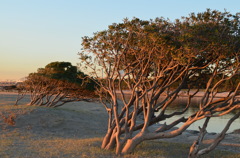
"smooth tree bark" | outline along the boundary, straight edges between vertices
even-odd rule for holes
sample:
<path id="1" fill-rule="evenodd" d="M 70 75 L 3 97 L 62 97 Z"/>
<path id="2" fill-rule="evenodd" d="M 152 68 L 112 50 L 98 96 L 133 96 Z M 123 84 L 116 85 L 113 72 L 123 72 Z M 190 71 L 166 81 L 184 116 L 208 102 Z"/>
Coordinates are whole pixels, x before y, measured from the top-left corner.
<path id="1" fill-rule="evenodd" d="M 227 123 L 220 134 L 218 134 L 218 135 L 209 146 L 202 149 L 199 149 L 200 145 L 201 147 L 202 142 L 204 139 L 204 137 L 207 132 L 207 130 L 206 130 L 208 122 L 210 118 L 208 118 L 206 119 L 204 124 L 202 128 L 200 128 L 200 131 L 198 139 L 194 141 L 190 149 L 188 157 L 191 158 L 197 158 L 204 154 L 206 154 L 208 153 L 217 147 L 217 146 L 224 138 L 229 128 L 234 121 L 240 117 L 240 112 L 239 112 L 235 114 Z"/>
<path id="2" fill-rule="evenodd" d="M 84 37 L 82 43 L 84 51 L 80 53 L 82 66 L 87 66 L 89 71 L 91 70 L 99 86 L 98 92 L 101 102 L 105 107 L 109 117 L 108 122 L 108 129 L 102 143 L 102 149 L 116 149 L 116 154 L 124 154 L 133 152 L 136 146 L 145 140 L 149 140 L 175 137 L 182 134 L 190 125 L 199 120 L 214 117 L 219 117 L 240 108 L 239 107 L 240 101 L 236 99 L 239 94 L 239 83 L 233 86 L 231 91 L 224 93 L 225 95 L 219 98 L 219 91 L 224 84 L 230 81 L 239 74 L 240 65 L 239 60 L 240 56 L 239 41 L 239 23 L 238 16 L 232 15 L 230 13 L 207 10 L 206 12 L 197 14 L 191 14 L 190 17 L 186 17 L 181 20 L 177 20 L 173 23 L 162 18 L 158 18 L 154 20 L 146 21 L 135 18 L 131 20 L 125 19 L 123 23 L 115 24 L 109 26 L 108 30 L 95 33 L 93 37 Z M 173 102 L 182 94 L 189 99 L 182 107 L 180 104 L 174 112 L 167 112 Z M 188 112 L 190 106 L 195 106 L 199 108 L 189 116 L 183 118 L 181 115 Z M 193 105 L 192 99 L 201 93 L 201 103 Z M 165 121 L 175 116 L 177 119 L 167 124 Z"/>

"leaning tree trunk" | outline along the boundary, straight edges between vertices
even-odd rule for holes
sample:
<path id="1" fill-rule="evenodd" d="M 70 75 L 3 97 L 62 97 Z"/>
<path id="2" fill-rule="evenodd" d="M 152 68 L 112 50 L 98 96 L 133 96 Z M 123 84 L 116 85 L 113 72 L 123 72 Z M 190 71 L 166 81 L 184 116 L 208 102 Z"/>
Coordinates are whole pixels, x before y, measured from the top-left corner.
<path id="1" fill-rule="evenodd" d="M 104 149 L 108 149 L 106 150 L 113 149 L 116 145 L 116 131 L 115 129 L 111 135 L 109 135 L 109 139 L 107 140 L 105 140 L 105 145 Z"/>
<path id="2" fill-rule="evenodd" d="M 138 145 L 143 141 L 144 141 L 144 137 L 142 133 L 140 133 L 132 139 L 128 139 L 125 145 L 122 150 L 122 154 L 128 154 L 132 152 L 133 152 L 133 151 L 137 146 Z"/>

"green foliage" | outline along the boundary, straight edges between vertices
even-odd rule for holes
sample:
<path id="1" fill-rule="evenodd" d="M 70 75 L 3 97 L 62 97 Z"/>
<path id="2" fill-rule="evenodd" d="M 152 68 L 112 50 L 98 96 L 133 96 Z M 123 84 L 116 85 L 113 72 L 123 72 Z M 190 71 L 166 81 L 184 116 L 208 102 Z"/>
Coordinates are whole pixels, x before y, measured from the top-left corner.
<path id="1" fill-rule="evenodd" d="M 188 83 L 184 83 L 184 88 L 192 87 L 193 88 L 206 88 L 206 84 L 213 71 L 215 65 L 212 63 L 218 62 L 218 74 L 231 75 L 231 71 L 236 67 L 239 59 L 240 42 L 240 28 L 239 14 L 233 15 L 228 12 L 219 12 L 221 11 L 207 9 L 206 11 L 198 14 L 192 13 L 187 17 L 182 17 L 182 19 L 171 22 L 161 17 L 154 20 L 141 20 L 137 18 L 133 18 L 132 20 L 126 19 L 121 23 L 115 23 L 109 26 L 107 30 L 102 31 L 95 33 L 93 37 L 83 37 L 83 52 L 80 53 L 82 62 L 91 67 L 103 67 L 105 74 L 109 74 L 113 71 L 115 71 L 114 64 L 118 62 L 122 71 L 136 66 L 139 60 L 146 65 L 150 60 L 152 64 L 145 72 L 146 77 L 151 77 L 156 76 L 157 69 L 162 69 L 172 61 L 173 61 L 175 65 L 183 66 L 190 65 L 189 68 L 200 67 L 206 67 L 202 69 L 195 70 L 194 74 L 188 79 Z M 176 88 L 179 84 L 177 82 L 181 82 L 179 79 L 176 83 L 174 83 L 172 88 Z M 134 68 L 134 71 L 141 71 L 137 68 Z M 162 66 L 156 67 L 160 62 Z M 100 75 L 102 70 L 97 70 Z M 166 74 L 172 71 L 166 71 L 165 74 Z M 199 80 L 199 78 L 204 78 L 204 80 Z M 145 58 L 149 55 L 149 59 Z M 116 58 L 117 55 L 119 59 Z"/>
<path id="2" fill-rule="evenodd" d="M 90 90 L 94 90 L 96 85 L 92 80 L 86 79 L 87 77 L 87 75 L 77 69 L 77 66 L 73 66 L 70 62 L 60 62 L 56 61 L 58 62 L 52 62 L 46 65 L 45 68 L 39 68 L 37 72 L 38 73 L 30 74 L 29 76 L 33 75 L 37 75 L 46 77 L 52 79 L 60 80 L 62 81 L 66 81 L 72 83 L 78 84 L 85 87 L 86 89 Z M 84 80 L 86 81 L 83 81 Z"/>
<path id="3" fill-rule="evenodd" d="M 109 114 L 108 132 L 101 147 L 106 149 L 116 147 L 116 153 L 130 153 L 139 144 L 146 139 L 164 138 L 169 133 L 168 137 L 175 136 L 185 130 L 192 123 L 208 116 L 217 113 L 225 114 L 224 110 L 238 104 L 236 103 L 228 105 L 227 100 L 220 100 L 222 106 L 227 106 L 218 111 L 217 105 L 213 101 L 214 96 L 224 84 L 228 84 L 235 76 L 239 75 L 240 63 L 240 23 L 239 14 L 233 15 L 227 12 L 221 12 L 209 9 L 202 13 L 194 14 L 172 22 L 163 18 L 157 18 L 154 20 L 141 20 L 137 18 L 133 18 L 132 20 L 126 19 L 121 23 L 115 23 L 109 26 L 107 30 L 97 32 L 91 37 L 84 37 L 82 42 L 83 50 L 80 54 L 82 61 L 82 65 L 86 65 L 93 70 L 93 74 L 98 81 L 100 86 L 99 93 L 101 100 Z M 187 88 L 189 91 L 193 88 L 197 89 L 204 88 L 204 94 L 199 105 L 199 110 L 187 118 L 180 118 L 175 122 L 164 127 L 160 125 L 160 131 L 151 131 L 148 127 L 155 123 L 186 112 L 191 104 L 191 98 L 198 93 L 189 94 L 189 103 L 185 104 L 186 108 L 168 115 L 164 115 L 170 103 L 175 100 L 183 88 Z M 166 130 L 173 127 L 180 122 L 184 122 L 179 129 L 172 133 Z M 233 87 L 235 93 L 225 97 L 234 98 L 239 90 L 239 81 Z M 143 123 L 137 124 L 137 116 L 142 114 L 143 118 Z M 128 89 L 129 100 L 126 99 L 123 89 Z M 123 106 L 117 99 L 117 92 L 119 92 Z M 142 131 L 134 136 L 132 133 L 138 130 Z M 159 102 L 160 96 L 164 97 L 163 101 Z M 156 111 L 160 111 L 158 115 L 154 116 Z M 99 77 L 102 71 L 104 78 Z"/>
<path id="4" fill-rule="evenodd" d="M 239 30 L 239 14 L 233 15 L 227 12 L 221 12 L 214 10 L 212 11 L 209 9 L 205 12 L 197 14 L 192 13 L 189 17 L 183 17 L 182 20 L 177 20 L 173 23 L 163 18 L 157 18 L 154 20 L 142 20 L 135 18 L 131 20 L 125 19 L 123 23 L 116 24 L 116 23 L 109 26 L 108 30 L 98 32 L 94 34 L 94 37 L 83 37 L 82 45 L 85 52 L 91 52 L 98 56 L 99 60 L 103 59 L 109 63 L 114 62 L 114 56 L 117 54 L 127 54 L 126 60 L 122 66 L 127 66 L 127 63 L 133 62 L 136 60 L 140 60 L 141 57 L 137 58 L 133 53 L 134 52 L 144 55 L 151 55 L 153 63 L 154 62 L 166 63 L 173 58 L 177 64 L 186 65 L 190 63 L 194 66 L 200 66 L 217 59 L 225 60 L 225 64 L 233 59 L 233 54 L 239 50 L 240 41 Z M 81 58 L 89 63 L 92 58 L 85 55 Z M 105 64 L 102 62 L 98 62 L 101 66 L 106 67 L 111 66 Z"/>
<path id="5" fill-rule="evenodd" d="M 83 73 L 77 71 L 77 67 L 72 65 L 70 62 L 51 62 L 44 67 L 46 68 L 42 68 L 38 69 L 38 73 L 41 75 L 54 79 L 62 80 L 66 80 L 72 82 L 76 82 L 78 74 L 79 73 Z"/>
<path id="6" fill-rule="evenodd" d="M 31 101 L 27 105 L 36 105 L 50 107 L 57 107 L 62 105 L 68 102 L 78 101 L 91 98 L 95 96 L 94 92 L 95 88 L 95 83 L 92 81 L 84 79 L 89 77 L 82 72 L 77 70 L 77 67 L 68 62 L 52 62 L 45 66 L 45 68 L 41 68 L 35 73 L 31 73 L 19 88 L 19 94 L 16 103 L 23 98 L 24 94 L 27 92 L 31 93 L 30 97 Z"/>

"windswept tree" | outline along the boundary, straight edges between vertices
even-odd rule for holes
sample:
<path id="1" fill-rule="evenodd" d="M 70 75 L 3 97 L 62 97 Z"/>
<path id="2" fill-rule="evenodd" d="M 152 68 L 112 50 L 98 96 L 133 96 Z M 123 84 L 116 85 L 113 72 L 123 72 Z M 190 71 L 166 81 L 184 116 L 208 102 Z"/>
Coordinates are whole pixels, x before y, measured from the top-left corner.
<path id="1" fill-rule="evenodd" d="M 135 18 L 131 20 L 126 19 L 121 23 L 110 25 L 107 30 L 95 33 L 93 37 L 84 37 L 82 42 L 83 50 L 80 54 L 82 61 L 82 65 L 86 65 L 93 70 L 93 74 L 98 81 L 100 98 L 108 113 L 108 129 L 102 143 L 102 149 L 111 149 L 116 148 L 116 154 L 123 154 L 132 152 L 137 145 L 146 140 L 169 138 L 176 137 L 186 130 L 190 125 L 199 120 L 206 119 L 205 127 L 212 117 L 219 117 L 240 108 L 240 101 L 235 97 L 239 95 L 240 82 L 236 83 L 224 98 L 216 98 L 220 87 L 226 82 L 231 80 L 234 76 L 239 75 L 240 62 L 239 64 L 240 55 L 239 16 L 224 12 L 208 10 L 198 14 L 191 13 L 189 17 L 184 17 L 180 20 L 173 22 L 160 18 L 148 21 Z M 182 89 L 188 87 L 187 95 L 188 101 L 184 107 L 180 106 L 172 113 L 167 112 L 171 103 L 178 97 Z M 197 106 L 198 110 L 187 117 L 180 116 L 187 112 L 192 102 L 193 97 L 199 92 L 199 87 L 205 87 L 200 103 Z M 225 130 L 224 130 L 221 136 L 215 140 L 211 146 L 204 151 L 200 151 L 196 142 L 191 149 L 189 157 L 195 157 L 213 150 L 220 140 L 224 138 Z M 167 119 L 174 117 L 179 116 L 177 119 L 168 124 L 164 123 Z M 201 140 L 204 136 L 206 130 L 202 130 Z M 123 85 L 128 89 L 127 94 L 123 90 Z M 230 120 L 225 129 L 232 123 Z M 151 128 L 152 125 L 158 126 L 158 128 Z M 240 116 L 238 111 L 236 117 Z M 196 89 L 190 89 L 194 86 Z"/>
<path id="2" fill-rule="evenodd" d="M 84 100 L 94 97 L 94 93 L 93 88 L 94 82 L 88 82 L 84 84 L 82 78 L 84 78 L 87 76 L 82 72 L 78 71 L 76 66 L 72 66 L 72 64 L 68 62 L 53 62 L 38 70 L 36 73 L 31 73 L 26 79 L 19 87 L 20 93 L 25 94 L 28 92 L 30 93 L 30 100 L 29 105 L 34 105 L 50 107 L 57 107 L 69 102 Z M 19 95 L 20 100 L 22 97 L 22 95 Z"/>

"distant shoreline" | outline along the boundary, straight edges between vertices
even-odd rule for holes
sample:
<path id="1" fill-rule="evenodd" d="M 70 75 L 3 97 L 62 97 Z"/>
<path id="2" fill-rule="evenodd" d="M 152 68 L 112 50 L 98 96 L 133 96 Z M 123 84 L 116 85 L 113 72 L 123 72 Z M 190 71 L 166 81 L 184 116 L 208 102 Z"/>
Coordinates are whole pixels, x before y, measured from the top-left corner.
<path id="1" fill-rule="evenodd" d="M 216 94 L 215 98 L 223 98 L 227 96 L 229 92 L 220 92 Z M 0 91 L 0 94 L 18 94 L 18 92 L 16 91 Z M 188 95 L 186 91 L 180 91 L 179 96 L 180 97 L 188 97 Z M 202 91 L 198 92 L 194 97 L 202 97 L 204 94 L 204 92 Z M 124 90 L 122 91 L 126 94 L 130 94 L 132 92 L 128 90 Z M 194 94 L 195 91 L 190 91 L 190 95 Z M 120 94 L 120 92 L 121 91 L 117 90 L 117 94 Z M 240 98 L 240 95 L 237 95 L 236 98 Z"/>
<path id="2" fill-rule="evenodd" d="M 7 92 L 9 91 L 0 91 L 0 94 L 18 94 L 18 92 L 13 91 Z"/>
<path id="3" fill-rule="evenodd" d="M 215 98 L 223 98 L 227 96 L 229 92 L 220 92 L 216 94 Z M 182 92 L 181 90 L 178 96 L 181 97 L 188 97 L 187 91 L 182 90 Z M 194 97 L 201 97 L 205 94 L 204 93 L 203 91 L 199 91 Z M 129 94 L 132 92 L 128 90 L 123 90 L 123 93 L 128 94 Z M 193 91 L 192 89 L 189 94 L 191 95 L 195 93 L 194 89 Z M 117 94 L 120 94 L 120 92 L 118 89 Z M 239 95 L 237 96 L 236 97 L 236 98 L 240 98 L 240 95 Z"/>

